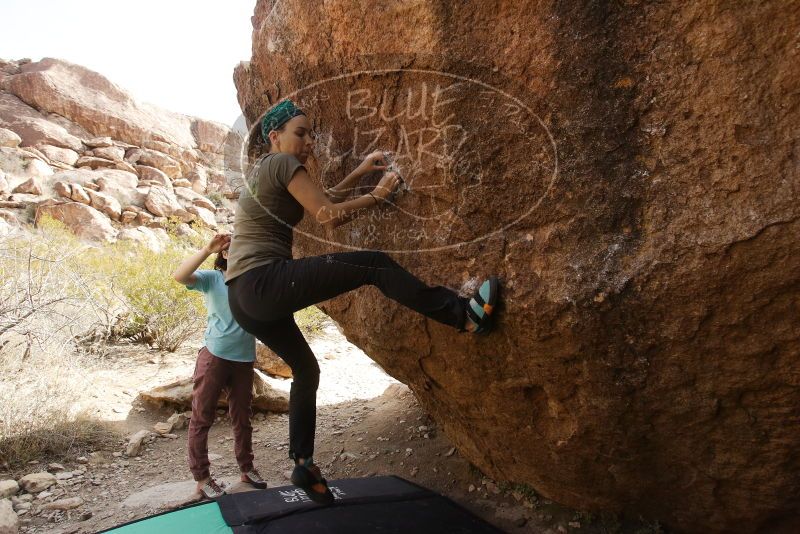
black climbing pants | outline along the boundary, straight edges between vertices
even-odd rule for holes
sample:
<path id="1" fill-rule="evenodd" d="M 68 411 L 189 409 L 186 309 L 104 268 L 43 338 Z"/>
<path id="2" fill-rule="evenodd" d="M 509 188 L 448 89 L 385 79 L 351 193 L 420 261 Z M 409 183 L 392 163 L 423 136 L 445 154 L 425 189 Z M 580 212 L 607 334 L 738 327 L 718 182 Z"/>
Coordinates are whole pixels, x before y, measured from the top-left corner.
<path id="1" fill-rule="evenodd" d="M 386 296 L 434 320 L 461 329 L 466 319 L 467 300 L 445 287 L 429 287 L 404 269 L 384 253 L 375 251 L 358 251 L 279 261 L 251 269 L 229 282 L 229 304 L 234 317 L 244 330 L 252 334 L 285 361 L 292 368 L 293 378 L 290 393 L 289 423 L 290 441 L 289 455 L 293 458 L 307 458 L 313 455 L 316 411 L 316 393 L 319 382 L 319 367 L 311 350 L 293 319 L 294 312 L 365 285 L 374 285 Z"/>

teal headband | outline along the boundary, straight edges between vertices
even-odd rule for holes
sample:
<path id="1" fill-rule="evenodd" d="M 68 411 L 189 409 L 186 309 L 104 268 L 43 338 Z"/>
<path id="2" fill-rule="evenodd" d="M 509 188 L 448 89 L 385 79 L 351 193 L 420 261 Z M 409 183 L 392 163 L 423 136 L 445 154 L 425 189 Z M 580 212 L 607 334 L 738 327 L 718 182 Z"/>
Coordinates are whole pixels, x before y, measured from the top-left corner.
<path id="1" fill-rule="evenodd" d="M 275 130 L 279 128 L 291 119 L 299 115 L 305 115 L 305 113 L 295 105 L 292 101 L 287 99 L 277 104 L 264 115 L 261 122 L 261 133 L 264 140 L 268 142 L 268 135 L 270 131 Z"/>

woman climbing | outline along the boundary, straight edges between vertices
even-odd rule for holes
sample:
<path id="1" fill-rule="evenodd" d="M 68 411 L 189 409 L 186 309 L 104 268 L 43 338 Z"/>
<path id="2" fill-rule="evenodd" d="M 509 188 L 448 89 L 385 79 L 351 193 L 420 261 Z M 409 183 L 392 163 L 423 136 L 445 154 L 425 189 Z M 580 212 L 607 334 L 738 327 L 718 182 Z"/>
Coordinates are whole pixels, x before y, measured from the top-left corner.
<path id="1" fill-rule="evenodd" d="M 207 498 L 214 499 L 224 494 L 224 489 L 210 476 L 207 443 L 208 433 L 216 415 L 217 403 L 222 391 L 227 389 L 230 417 L 233 425 L 235 454 L 241 473 L 241 480 L 262 490 L 268 486 L 253 465 L 251 411 L 253 372 L 253 363 L 255 359 L 255 338 L 238 326 L 231 313 L 228 302 L 228 289 L 224 282 L 230 239 L 228 234 L 216 234 L 207 245 L 183 261 L 172 275 L 176 281 L 204 294 L 207 311 L 207 328 L 205 334 L 205 346 L 199 351 L 193 378 L 192 414 L 188 432 L 188 452 L 190 469 L 197 484 L 197 492 Z M 214 270 L 196 270 L 210 255 L 215 253 Z"/>
<path id="2" fill-rule="evenodd" d="M 366 285 L 376 286 L 384 295 L 430 318 L 463 331 L 485 333 L 489 331 L 499 289 L 496 277 L 488 278 L 469 301 L 444 287 L 429 287 L 402 268 L 384 253 L 377 251 L 344 252 L 296 259 L 292 258 L 293 227 L 300 222 L 306 211 L 325 228 L 334 228 L 350 220 L 357 212 L 383 203 L 398 187 L 401 178 L 395 172 L 387 172 L 372 192 L 348 200 L 349 193 L 362 176 L 385 169 L 383 152 L 372 153 L 338 185 L 323 192 L 311 179 L 304 165 L 312 151 L 314 141 L 310 120 L 289 100 L 284 100 L 270 110 L 261 120 L 261 135 L 268 151 L 258 159 L 247 177 L 247 186 L 241 193 L 235 216 L 226 276 L 231 310 L 239 325 L 269 347 L 291 367 L 293 374 L 290 396 L 289 429 L 289 455 L 296 463 L 290 480 L 316 502 L 327 503 L 334 500 L 326 481 L 313 461 L 317 391 L 320 367 L 293 319 L 293 312 Z"/>

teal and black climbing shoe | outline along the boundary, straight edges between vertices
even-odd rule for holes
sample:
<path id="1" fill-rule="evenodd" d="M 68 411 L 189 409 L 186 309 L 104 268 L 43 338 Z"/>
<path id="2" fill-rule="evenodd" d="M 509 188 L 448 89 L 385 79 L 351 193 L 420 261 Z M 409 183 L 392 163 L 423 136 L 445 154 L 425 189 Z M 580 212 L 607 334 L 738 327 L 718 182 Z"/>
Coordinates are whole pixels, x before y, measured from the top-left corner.
<path id="1" fill-rule="evenodd" d="M 492 329 L 493 323 L 493 314 L 497 305 L 500 287 L 498 277 L 492 276 L 483 282 L 468 303 L 466 311 L 468 320 L 475 326 L 473 333 L 482 334 L 486 334 Z"/>

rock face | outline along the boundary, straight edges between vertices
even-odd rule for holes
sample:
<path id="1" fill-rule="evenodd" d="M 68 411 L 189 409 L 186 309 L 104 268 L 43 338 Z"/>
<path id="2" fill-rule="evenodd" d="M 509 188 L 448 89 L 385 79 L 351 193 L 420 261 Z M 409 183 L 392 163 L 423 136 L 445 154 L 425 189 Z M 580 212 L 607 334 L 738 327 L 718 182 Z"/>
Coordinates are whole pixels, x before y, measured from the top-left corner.
<path id="1" fill-rule="evenodd" d="M 231 221 L 234 195 L 233 186 L 239 181 L 240 164 L 228 166 L 225 153 L 238 151 L 240 137 L 223 125 L 138 103 L 127 93 L 99 74 L 61 60 L 48 58 L 41 61 L 0 61 L 0 171 L 5 178 L 0 187 L 0 201 L 11 200 L 23 221 L 27 218 L 26 209 L 47 199 L 58 198 L 93 206 L 108 219 L 114 232 L 101 228 L 81 232 L 104 239 L 121 230 L 132 230 L 125 235 L 140 236 L 139 228 L 158 217 L 176 217 L 179 221 L 212 228 Z M 196 196 L 186 207 L 178 204 L 172 193 L 173 187 L 182 187 Z M 216 205 L 203 195 L 220 191 L 222 200 Z M 223 178 L 218 180 L 198 179 L 210 176 Z M 164 189 L 150 192 L 153 184 Z"/>
<path id="2" fill-rule="evenodd" d="M 384 249 L 427 283 L 470 288 L 492 272 L 502 276 L 504 296 L 497 331 L 484 339 L 458 333 L 401 308 L 370 287 L 333 300 L 324 306 L 351 339 L 395 377 L 407 383 L 470 461 L 497 479 L 529 484 L 548 498 L 580 508 L 624 511 L 655 519 L 679 529 L 713 531 L 787 528 L 798 520 L 800 450 L 800 167 L 796 129 L 800 116 L 796 89 L 800 83 L 800 53 L 793 40 L 800 28 L 800 6 L 777 3 L 748 4 L 734 14 L 719 0 L 702 3 L 460 3 L 458 9 L 434 0 L 386 5 L 373 29 L 349 23 L 354 15 L 371 13 L 369 2 L 258 1 L 254 18 L 253 58 L 234 73 L 240 101 L 250 125 L 272 104 L 289 95 L 305 107 L 319 133 L 309 172 L 327 186 L 335 184 L 372 149 L 391 150 L 410 188 L 387 207 L 337 230 L 332 237 L 341 246 Z M 338 249 L 306 219 L 300 229 L 327 240 L 296 237 L 296 256 L 318 254 Z"/>
<path id="3" fill-rule="evenodd" d="M 153 389 L 147 392 L 140 393 L 137 399 L 144 402 L 175 407 L 181 409 L 191 409 L 192 385 L 192 378 L 186 378 Z M 255 411 L 283 413 L 288 412 L 288 394 L 273 388 L 257 370 L 254 377 L 252 406 Z M 222 408 L 227 407 L 227 397 L 224 391 L 219 400 L 218 406 Z M 170 431 L 172 428 L 172 423 L 170 423 Z"/>

